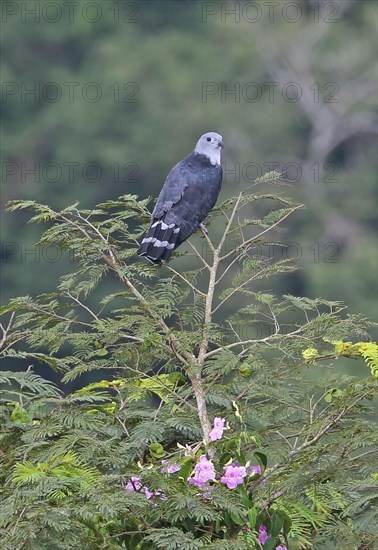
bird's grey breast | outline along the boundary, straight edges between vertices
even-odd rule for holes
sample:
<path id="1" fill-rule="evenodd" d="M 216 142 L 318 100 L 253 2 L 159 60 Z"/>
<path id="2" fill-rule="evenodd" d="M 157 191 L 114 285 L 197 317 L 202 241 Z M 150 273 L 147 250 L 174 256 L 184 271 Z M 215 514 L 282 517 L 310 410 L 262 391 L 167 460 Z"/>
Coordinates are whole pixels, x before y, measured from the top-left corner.
<path id="1" fill-rule="evenodd" d="M 222 169 L 220 165 L 212 165 L 207 157 L 196 153 L 192 153 L 173 167 L 168 176 L 160 194 L 153 213 L 153 218 L 159 218 L 171 210 L 186 210 L 192 208 L 201 210 L 207 210 L 211 209 L 215 202 L 219 193 L 222 179 Z"/>

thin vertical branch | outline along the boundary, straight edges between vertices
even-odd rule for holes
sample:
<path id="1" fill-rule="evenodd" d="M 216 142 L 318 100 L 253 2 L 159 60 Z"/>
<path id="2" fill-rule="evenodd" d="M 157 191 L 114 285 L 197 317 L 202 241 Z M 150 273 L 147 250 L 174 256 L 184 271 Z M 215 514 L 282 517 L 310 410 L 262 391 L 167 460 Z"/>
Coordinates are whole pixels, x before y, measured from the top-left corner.
<path id="1" fill-rule="evenodd" d="M 209 436 L 211 427 L 209 421 L 205 399 L 205 393 L 201 376 L 204 365 L 206 353 L 208 348 L 213 312 L 212 312 L 218 267 L 221 259 L 220 254 L 238 208 L 242 195 L 243 194 L 239 194 L 224 232 L 218 245 L 216 248 L 212 247 L 213 255 L 213 262 L 209 269 L 209 277 L 208 290 L 206 295 L 204 320 L 202 338 L 197 357 L 196 364 L 189 372 L 189 376 L 196 396 L 199 418 L 204 436 L 205 445 L 210 441 Z"/>

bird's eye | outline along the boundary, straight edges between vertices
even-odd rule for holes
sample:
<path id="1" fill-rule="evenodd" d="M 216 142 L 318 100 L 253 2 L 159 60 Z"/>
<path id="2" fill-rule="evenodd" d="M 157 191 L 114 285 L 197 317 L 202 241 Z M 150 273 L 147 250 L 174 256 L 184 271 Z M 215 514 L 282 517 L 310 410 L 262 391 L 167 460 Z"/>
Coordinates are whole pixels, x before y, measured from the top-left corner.
<path id="1" fill-rule="evenodd" d="M 212 138 L 208 137 L 205 139 L 209 142 L 212 140 L 210 139 Z"/>

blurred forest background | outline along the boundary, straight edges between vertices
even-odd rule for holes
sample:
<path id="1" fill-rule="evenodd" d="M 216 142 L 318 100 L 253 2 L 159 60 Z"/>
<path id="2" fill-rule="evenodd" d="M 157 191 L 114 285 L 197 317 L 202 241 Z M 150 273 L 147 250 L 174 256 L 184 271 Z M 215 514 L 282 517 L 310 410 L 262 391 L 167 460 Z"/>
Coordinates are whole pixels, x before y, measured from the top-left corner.
<path id="1" fill-rule="evenodd" d="M 273 169 L 282 170 L 291 184 L 284 192 L 307 207 L 284 223 L 287 231 L 279 237 L 289 248 L 262 251 L 276 257 L 284 253 L 294 258 L 299 268 L 294 274 L 283 275 L 267 282 L 273 292 L 345 301 L 353 312 L 376 318 L 377 243 L 376 238 L 377 206 L 377 66 L 376 62 L 377 2 L 368 0 L 273 2 L 137 1 L 9 1 L 2 1 L 2 192 L 1 196 L 2 270 L 2 302 L 20 295 L 33 295 L 54 289 L 59 275 L 70 270 L 73 259 L 61 251 L 34 246 L 43 228 L 26 224 L 29 214 L 3 212 L 10 199 L 33 199 L 59 209 L 78 201 L 83 208 L 128 193 L 156 197 L 170 168 L 192 150 L 197 139 L 205 131 L 216 131 L 224 136 L 223 165 L 225 172 L 221 201 L 249 186 L 255 177 Z M 105 292 L 112 293 L 115 281 L 108 277 Z M 183 261 L 190 264 L 189 254 Z"/>

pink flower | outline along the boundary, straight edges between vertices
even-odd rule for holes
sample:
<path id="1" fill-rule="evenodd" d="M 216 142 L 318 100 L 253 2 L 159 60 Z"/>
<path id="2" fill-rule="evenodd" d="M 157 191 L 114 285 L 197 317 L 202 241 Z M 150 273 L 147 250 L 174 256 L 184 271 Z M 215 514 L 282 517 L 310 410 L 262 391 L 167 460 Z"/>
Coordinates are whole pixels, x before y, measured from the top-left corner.
<path id="1" fill-rule="evenodd" d="M 188 480 L 190 484 L 195 485 L 199 487 L 203 487 L 206 482 L 215 479 L 215 473 L 214 466 L 211 461 L 207 459 L 206 455 L 201 455 L 198 462 L 195 467 L 194 471 L 194 475 Z"/>
<path id="2" fill-rule="evenodd" d="M 143 487 L 143 491 L 147 499 L 151 499 L 154 495 L 155 497 L 155 493 L 150 491 L 147 487 Z"/>
<path id="3" fill-rule="evenodd" d="M 265 525 L 261 524 L 259 528 L 259 534 L 258 541 L 259 541 L 262 546 L 268 538 L 268 534 Z"/>
<path id="4" fill-rule="evenodd" d="M 132 476 L 128 482 L 128 483 L 124 485 L 124 488 L 129 491 L 138 491 L 142 488 L 141 487 L 140 477 L 136 476 Z"/>
<path id="5" fill-rule="evenodd" d="M 250 472 L 249 471 L 250 475 L 253 473 L 260 475 L 262 474 L 262 471 L 260 466 L 258 465 L 256 466 L 252 466 L 249 468 Z"/>
<path id="6" fill-rule="evenodd" d="M 214 419 L 214 423 L 213 428 L 211 431 L 209 435 L 211 441 L 215 441 L 216 440 L 221 439 L 223 432 L 225 428 L 225 419 L 217 417 Z"/>
<path id="7" fill-rule="evenodd" d="M 247 476 L 246 468 L 242 466 L 231 465 L 224 468 L 225 472 L 224 476 L 220 479 L 221 483 L 226 484 L 229 489 L 234 489 L 239 485 L 243 483 L 243 478 Z"/>
<path id="8" fill-rule="evenodd" d="M 267 528 L 264 526 L 266 525 L 261 524 L 259 528 L 259 535 L 258 540 L 262 546 L 269 537 L 268 533 L 267 532 Z M 280 545 L 276 547 L 276 550 L 287 550 L 287 547 L 285 546 Z"/>
<path id="9" fill-rule="evenodd" d="M 142 486 L 141 482 L 140 477 L 136 476 L 132 476 L 127 484 L 123 485 L 125 489 L 132 492 L 136 491 L 144 494 L 148 500 L 155 496 L 159 496 L 162 500 L 166 500 L 168 498 L 159 490 L 155 492 L 150 491 L 146 486 Z"/>
<path id="10" fill-rule="evenodd" d="M 162 465 L 161 472 L 164 473 L 169 473 L 169 474 L 178 472 L 180 470 L 180 466 L 176 464 L 170 464 L 167 462 L 169 461 L 164 459 L 161 461 Z"/>
<path id="11" fill-rule="evenodd" d="M 204 486 L 204 482 L 194 476 L 188 479 L 188 483 L 192 485 L 194 485 L 198 487 L 203 488 Z"/>

